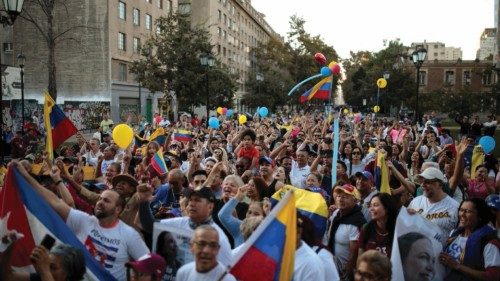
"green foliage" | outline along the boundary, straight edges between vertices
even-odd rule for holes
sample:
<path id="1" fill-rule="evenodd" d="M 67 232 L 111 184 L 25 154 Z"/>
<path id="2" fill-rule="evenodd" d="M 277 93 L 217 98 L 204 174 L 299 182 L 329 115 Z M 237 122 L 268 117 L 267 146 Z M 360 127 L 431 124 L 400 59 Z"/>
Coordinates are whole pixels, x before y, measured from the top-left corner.
<path id="1" fill-rule="evenodd" d="M 230 75 L 227 70 L 220 67 L 220 63 L 216 61 L 216 66 L 208 69 L 200 65 L 199 55 L 203 53 L 210 53 L 213 47 L 210 43 L 208 30 L 198 27 L 192 27 L 186 19 L 178 15 L 172 14 L 171 15 L 157 19 L 156 24 L 158 31 L 149 38 L 141 48 L 141 59 L 137 60 L 132 63 L 131 71 L 143 85 L 151 91 L 167 93 L 173 90 L 177 95 L 180 110 L 185 110 L 194 105 L 206 104 L 206 75 L 209 79 L 210 99 L 210 105 L 217 106 L 229 106 L 236 87 L 234 75 Z"/>
<path id="2" fill-rule="evenodd" d="M 291 16 L 290 23 L 291 30 L 285 43 L 272 39 L 267 43 L 252 49 L 256 64 L 255 71 L 249 73 L 247 78 L 246 87 L 248 94 L 244 96 L 244 104 L 252 107 L 265 106 L 273 109 L 277 106 L 295 104 L 299 104 L 299 96 L 320 80 L 315 80 L 308 83 L 302 87 L 290 97 L 286 95 L 292 87 L 297 83 L 311 76 L 319 73 L 321 66 L 316 63 L 314 59 L 314 54 L 319 52 L 325 55 L 327 62 L 339 60 L 337 54 L 333 47 L 329 46 L 322 40 L 320 36 L 312 36 L 306 32 L 304 27 L 305 21 L 297 16 Z M 257 72 L 263 76 L 263 81 L 256 81 Z M 334 84 L 337 85 L 337 77 L 334 76 Z"/>

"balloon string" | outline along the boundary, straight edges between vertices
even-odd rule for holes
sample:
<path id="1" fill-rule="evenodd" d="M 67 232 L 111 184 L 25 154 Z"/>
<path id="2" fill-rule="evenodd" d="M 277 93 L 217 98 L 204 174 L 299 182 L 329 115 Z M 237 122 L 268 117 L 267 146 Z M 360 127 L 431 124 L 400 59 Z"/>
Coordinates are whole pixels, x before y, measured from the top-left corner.
<path id="1" fill-rule="evenodd" d="M 292 88 L 288 94 L 289 97 L 294 91 L 295 91 L 302 85 L 307 82 L 312 80 L 323 76 L 322 74 L 317 74 L 315 75 L 310 77 L 300 82 Z"/>

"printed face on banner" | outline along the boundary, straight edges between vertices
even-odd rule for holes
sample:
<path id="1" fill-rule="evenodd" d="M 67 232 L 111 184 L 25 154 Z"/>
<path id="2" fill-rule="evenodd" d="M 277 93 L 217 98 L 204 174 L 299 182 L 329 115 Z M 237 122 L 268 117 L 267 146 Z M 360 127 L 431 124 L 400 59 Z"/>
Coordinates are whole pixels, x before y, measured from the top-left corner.
<path id="1" fill-rule="evenodd" d="M 161 280 L 174 280 L 178 270 L 181 266 L 195 260 L 190 249 L 190 243 L 191 235 L 185 230 L 159 224 L 156 224 L 153 233 L 153 252 L 157 253 L 163 257 L 167 264 L 166 272 Z"/>

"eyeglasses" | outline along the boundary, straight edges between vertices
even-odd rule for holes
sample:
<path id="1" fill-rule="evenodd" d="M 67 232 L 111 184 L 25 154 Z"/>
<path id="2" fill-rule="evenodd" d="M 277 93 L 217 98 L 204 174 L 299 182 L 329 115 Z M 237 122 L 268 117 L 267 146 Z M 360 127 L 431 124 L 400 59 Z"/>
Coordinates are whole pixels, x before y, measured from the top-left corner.
<path id="1" fill-rule="evenodd" d="M 459 213 L 472 214 L 476 211 L 475 210 L 471 210 L 460 208 L 459 211 Z"/>
<path id="2" fill-rule="evenodd" d="M 438 182 L 440 181 L 435 179 L 430 180 L 432 179 L 424 179 L 422 182 L 422 184 L 432 184 Z"/>
<path id="3" fill-rule="evenodd" d="M 193 241 L 194 246 L 201 250 L 201 249 L 205 249 L 203 248 L 207 247 L 212 250 L 219 249 L 220 246 L 219 243 L 215 242 L 197 241 Z"/>
<path id="4" fill-rule="evenodd" d="M 355 151 L 356 152 L 352 152 L 352 155 L 361 155 L 361 152 Z"/>

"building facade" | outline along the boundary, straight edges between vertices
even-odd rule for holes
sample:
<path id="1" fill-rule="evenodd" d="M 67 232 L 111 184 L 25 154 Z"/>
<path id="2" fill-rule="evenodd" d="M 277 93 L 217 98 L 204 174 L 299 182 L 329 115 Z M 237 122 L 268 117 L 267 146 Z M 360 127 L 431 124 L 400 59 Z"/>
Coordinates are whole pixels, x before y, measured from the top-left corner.
<path id="1" fill-rule="evenodd" d="M 102 112 L 92 112 L 92 108 L 101 111 L 110 110 L 112 118 L 115 122 L 125 121 L 130 118 L 135 119 L 140 114 L 151 116 L 157 107 L 157 100 L 162 97 L 163 93 L 151 93 L 137 83 L 133 74 L 129 73 L 129 64 L 139 57 L 138 48 L 155 29 L 154 22 L 159 17 L 175 11 L 178 0 L 114 0 L 110 1 L 94 0 L 76 0 L 55 5 L 53 25 L 54 35 L 63 34 L 55 40 L 54 58 L 56 69 L 57 93 L 57 101 L 69 115 L 74 117 L 83 114 L 80 120 L 73 120 L 78 127 L 84 130 L 95 130 L 95 123 L 89 124 L 84 114 L 102 115 Z M 19 53 L 26 55 L 25 76 L 25 99 L 34 100 L 39 104 L 43 103 L 42 91 L 47 88 L 48 82 L 47 66 L 50 53 L 46 38 L 47 18 L 42 11 L 27 0 L 23 8 L 32 14 L 39 27 L 19 17 L 9 34 L 1 29 L 0 39 L 2 43 L 2 61 L 7 64 L 15 64 L 14 58 Z M 44 30 L 45 36 L 40 32 L 40 28 Z"/>
<path id="2" fill-rule="evenodd" d="M 477 53 L 476 57 L 480 60 L 491 60 L 493 59 L 493 55 L 495 51 L 496 32 L 496 28 L 486 28 L 483 32 L 480 37 L 480 46 L 477 52 Z"/>
<path id="3" fill-rule="evenodd" d="M 418 46 L 424 47 L 427 51 L 427 60 L 431 61 L 438 60 L 457 60 L 462 58 L 462 52 L 461 48 L 453 47 L 446 47 L 445 43 L 437 42 L 428 42 L 424 40 L 424 42 L 415 42 L 411 44 L 411 49 L 414 50 Z"/>
<path id="4" fill-rule="evenodd" d="M 281 40 L 280 36 L 275 32 L 265 20 L 265 15 L 259 12 L 252 7 L 250 0 L 179 0 L 179 13 L 188 16 L 193 25 L 206 27 L 209 31 L 211 36 L 211 42 L 214 46 L 213 54 L 219 59 L 223 66 L 227 68 L 232 74 L 237 74 L 238 91 L 233 95 L 234 106 L 242 110 L 241 99 L 247 92 L 245 85 L 248 75 L 256 73 L 255 64 L 255 59 L 251 52 L 252 48 L 266 42 L 271 38 L 275 38 Z"/>

